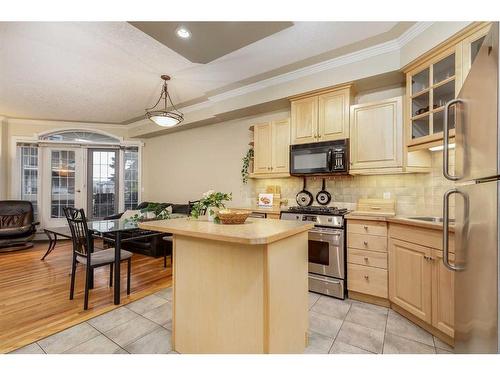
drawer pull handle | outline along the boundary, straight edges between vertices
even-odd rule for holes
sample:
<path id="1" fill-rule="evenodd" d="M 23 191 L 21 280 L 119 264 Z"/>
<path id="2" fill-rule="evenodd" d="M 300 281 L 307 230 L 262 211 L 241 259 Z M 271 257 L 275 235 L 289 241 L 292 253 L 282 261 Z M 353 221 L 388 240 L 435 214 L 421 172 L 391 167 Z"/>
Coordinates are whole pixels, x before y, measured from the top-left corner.
<path id="1" fill-rule="evenodd" d="M 367 241 L 363 241 L 363 244 L 366 246 L 368 246 L 368 242 Z"/>
<path id="2" fill-rule="evenodd" d="M 368 257 L 364 257 L 365 262 L 368 263 L 369 259 Z"/>
<path id="3" fill-rule="evenodd" d="M 364 225 L 364 229 L 367 230 L 368 230 L 368 226 L 366 225 Z"/>
<path id="4" fill-rule="evenodd" d="M 369 280 L 369 276 L 368 275 L 364 275 L 365 280 L 369 281 L 367 280 Z"/>

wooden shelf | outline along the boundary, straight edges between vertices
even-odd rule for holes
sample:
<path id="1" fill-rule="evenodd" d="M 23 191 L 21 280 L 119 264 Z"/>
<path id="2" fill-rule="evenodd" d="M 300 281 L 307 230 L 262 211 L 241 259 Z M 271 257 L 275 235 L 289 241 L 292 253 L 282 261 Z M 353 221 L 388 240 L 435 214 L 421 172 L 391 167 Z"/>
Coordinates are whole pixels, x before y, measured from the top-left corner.
<path id="1" fill-rule="evenodd" d="M 412 99 L 416 98 L 420 96 L 429 92 L 430 90 L 429 86 L 428 88 L 422 90 L 417 93 L 412 95 L 411 98 Z"/>
<path id="2" fill-rule="evenodd" d="M 260 179 L 279 178 L 285 178 L 290 177 L 290 174 L 288 173 L 266 173 L 260 174 L 250 173 L 249 176 L 249 178 L 256 179 Z"/>
<path id="3" fill-rule="evenodd" d="M 456 76 L 454 75 L 450 77 L 449 77 L 446 79 L 437 83 L 435 83 L 430 87 L 433 89 L 437 88 L 446 84 L 452 81 L 454 81 Z"/>
<path id="4" fill-rule="evenodd" d="M 421 119 L 426 117 L 429 116 L 430 112 L 428 110 L 427 112 L 417 115 L 411 118 L 412 121 Z"/>

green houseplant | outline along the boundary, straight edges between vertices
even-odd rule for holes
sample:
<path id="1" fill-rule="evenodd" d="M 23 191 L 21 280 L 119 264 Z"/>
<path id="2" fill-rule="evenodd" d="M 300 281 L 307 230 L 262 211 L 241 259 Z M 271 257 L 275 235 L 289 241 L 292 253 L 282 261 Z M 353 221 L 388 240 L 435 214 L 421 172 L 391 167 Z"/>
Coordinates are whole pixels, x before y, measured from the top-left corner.
<path id="1" fill-rule="evenodd" d="M 250 164 L 254 157 L 254 149 L 250 148 L 242 159 L 243 165 L 242 163 L 241 175 L 243 184 L 246 184 L 248 181 Z"/>
<path id="2" fill-rule="evenodd" d="M 232 200 L 232 193 L 228 193 L 216 192 L 214 190 L 210 190 L 204 193 L 203 192 L 203 197 L 197 202 L 193 206 L 191 210 L 191 217 L 196 218 L 200 217 L 205 211 L 210 221 L 214 221 L 218 209 L 225 208 L 224 202 Z"/>

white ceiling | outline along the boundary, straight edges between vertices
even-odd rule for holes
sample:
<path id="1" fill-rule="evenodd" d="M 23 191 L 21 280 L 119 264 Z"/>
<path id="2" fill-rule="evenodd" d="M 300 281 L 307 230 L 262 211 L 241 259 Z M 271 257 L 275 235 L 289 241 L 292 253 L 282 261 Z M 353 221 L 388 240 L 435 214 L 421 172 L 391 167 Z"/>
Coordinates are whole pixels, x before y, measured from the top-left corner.
<path id="1" fill-rule="evenodd" d="M 143 115 L 144 109 L 154 104 L 159 94 L 161 85 L 159 75 L 166 73 L 173 77 L 168 90 L 176 104 L 205 98 L 208 93 L 252 77 L 385 33 L 396 26 L 397 22 L 297 22 L 292 27 L 260 40 L 204 65 L 192 63 L 172 50 L 125 22 L 56 23 L 52 22 L 0 22 L 0 114 L 8 117 L 98 122 L 123 123 Z"/>

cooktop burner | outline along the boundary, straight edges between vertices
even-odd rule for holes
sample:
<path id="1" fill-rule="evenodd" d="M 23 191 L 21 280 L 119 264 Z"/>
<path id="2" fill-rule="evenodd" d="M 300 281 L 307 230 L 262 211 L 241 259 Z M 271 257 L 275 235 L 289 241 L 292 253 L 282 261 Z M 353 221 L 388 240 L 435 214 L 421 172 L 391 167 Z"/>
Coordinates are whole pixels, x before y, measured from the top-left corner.
<path id="1" fill-rule="evenodd" d="M 286 212 L 295 213 L 306 213 L 311 214 L 332 215 L 345 215 L 349 211 L 345 208 L 330 207 L 318 206 L 295 206 L 289 208 Z"/>

